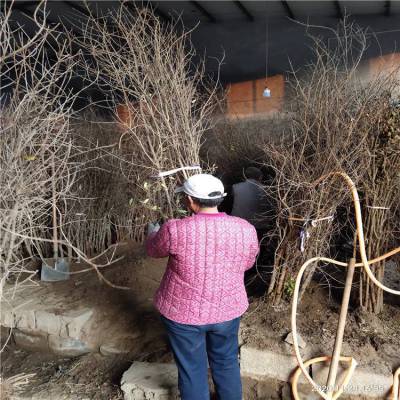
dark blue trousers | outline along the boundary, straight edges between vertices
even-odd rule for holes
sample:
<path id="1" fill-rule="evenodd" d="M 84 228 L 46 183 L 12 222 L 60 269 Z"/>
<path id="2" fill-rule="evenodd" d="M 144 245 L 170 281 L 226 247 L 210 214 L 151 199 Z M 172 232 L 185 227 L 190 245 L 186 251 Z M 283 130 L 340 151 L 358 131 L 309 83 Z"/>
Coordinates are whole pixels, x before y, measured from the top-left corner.
<path id="1" fill-rule="evenodd" d="M 169 340 L 178 369 L 178 385 L 182 400 L 210 400 L 210 393 L 208 383 L 208 361 L 217 395 L 219 400 L 242 400 L 242 389 L 238 356 L 238 333 L 240 318 L 220 323 L 204 325 L 190 325 L 177 323 L 161 316 L 163 322 L 167 330 Z"/>

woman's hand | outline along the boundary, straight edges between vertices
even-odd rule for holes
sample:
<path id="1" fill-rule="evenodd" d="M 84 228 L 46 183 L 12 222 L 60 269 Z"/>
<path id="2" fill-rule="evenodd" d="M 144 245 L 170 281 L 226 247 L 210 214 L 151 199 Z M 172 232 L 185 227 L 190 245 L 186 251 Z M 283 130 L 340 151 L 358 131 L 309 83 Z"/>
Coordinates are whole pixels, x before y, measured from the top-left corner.
<path id="1" fill-rule="evenodd" d="M 147 226 L 147 236 L 149 236 L 153 233 L 159 232 L 160 226 L 158 222 L 153 223 L 151 221 Z"/>

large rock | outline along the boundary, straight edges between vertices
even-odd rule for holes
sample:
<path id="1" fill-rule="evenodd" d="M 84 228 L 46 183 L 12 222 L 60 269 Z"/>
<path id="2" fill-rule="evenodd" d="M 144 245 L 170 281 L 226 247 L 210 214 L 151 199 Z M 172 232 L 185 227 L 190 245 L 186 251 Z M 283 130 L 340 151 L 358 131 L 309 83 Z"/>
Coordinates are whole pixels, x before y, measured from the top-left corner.
<path id="1" fill-rule="evenodd" d="M 133 332 L 135 333 L 120 335 L 122 334 L 117 334 L 108 341 L 104 343 L 100 346 L 100 354 L 107 356 L 113 356 L 122 354 L 126 354 L 133 350 L 132 347 L 139 344 L 140 346 L 139 340 L 144 338 L 140 332 Z"/>
<path id="2" fill-rule="evenodd" d="M 99 335 L 93 334 L 90 330 L 94 314 L 94 310 L 86 307 L 62 311 L 61 305 L 65 308 L 65 304 L 61 304 L 61 300 L 52 298 L 53 294 L 48 297 L 47 302 L 40 296 L 44 291 L 44 287 L 40 290 L 36 289 L 28 301 L 22 297 L 15 297 L 12 304 L 2 304 L 1 317 L 1 325 L 5 327 L 12 328 L 15 341 L 18 346 L 31 350 L 50 350 L 58 354 L 66 356 L 74 356 L 98 350 L 98 345 L 95 343 Z M 54 306 L 60 304 L 60 308 Z M 39 295 L 35 297 L 34 293 Z"/>
<path id="3" fill-rule="evenodd" d="M 303 349 L 307 347 L 307 343 L 304 340 L 300 335 L 301 334 L 297 334 L 297 338 L 299 347 Z M 285 342 L 289 344 L 294 345 L 293 334 L 292 330 L 286 337 L 285 340 Z"/>
<path id="4" fill-rule="evenodd" d="M 9 307 L 7 303 L 2 303 L 1 306 L 0 319 L 0 323 L 2 327 L 9 328 L 14 328 L 15 326 L 15 317 L 13 312 L 12 311 L 11 307 Z"/>
<path id="5" fill-rule="evenodd" d="M 32 309 L 20 309 L 20 311 L 14 313 L 14 326 L 20 329 L 27 331 L 35 331 L 36 329 L 36 320 L 35 311 Z"/>
<path id="6" fill-rule="evenodd" d="M 175 400 L 179 399 L 177 384 L 178 376 L 177 369 L 174 364 L 151 363 L 141 362 L 134 362 L 130 368 L 123 374 L 121 381 L 121 388 L 124 394 L 124 400 Z"/>
<path id="7" fill-rule="evenodd" d="M 262 350 L 246 345 L 243 345 L 240 349 L 240 361 L 242 374 L 254 377 L 265 377 L 277 379 L 284 382 L 289 381 L 291 375 L 298 365 L 295 357 L 283 354 L 266 349 Z M 300 377 L 300 382 L 305 382 L 304 378 Z"/>
<path id="8" fill-rule="evenodd" d="M 62 321 L 65 323 L 67 336 L 73 338 L 79 338 L 85 335 L 89 331 L 90 327 L 90 320 L 94 313 L 92 309 L 85 308 L 87 309 L 75 310 L 71 311 L 67 313 L 62 316 Z"/>
<path id="9" fill-rule="evenodd" d="M 26 333 L 18 329 L 14 329 L 13 332 L 15 342 L 17 346 L 30 350 L 35 350 L 40 349 L 45 350 L 49 350 L 48 341 L 47 336 L 37 335 L 33 335 L 30 333 Z"/>
<path id="10" fill-rule="evenodd" d="M 66 338 L 58 336 L 53 335 L 49 335 L 48 341 L 50 350 L 57 354 L 72 357 L 82 355 L 90 352 L 95 349 L 91 348 L 85 343 L 77 339 Z"/>
<path id="11" fill-rule="evenodd" d="M 35 311 L 36 319 L 36 328 L 40 333 L 44 334 L 48 334 L 59 335 L 61 330 L 61 318 L 53 313 L 41 310 Z"/>
<path id="12" fill-rule="evenodd" d="M 64 356 L 81 354 L 90 351 L 99 352 L 110 356 L 138 351 L 141 345 L 138 338 L 141 334 L 147 342 L 163 334 L 149 319 L 143 320 L 141 316 L 155 312 L 151 301 L 158 286 L 166 264 L 166 260 L 154 260 L 146 258 L 143 252 L 143 246 L 129 243 L 123 248 L 119 249 L 126 258 L 105 272 L 108 280 L 133 289 L 128 291 L 123 291 L 112 288 L 97 279 L 90 273 L 72 275 L 68 281 L 58 282 L 39 282 L 16 292 L 13 285 L 5 285 L 0 306 L 0 325 L 6 328 L 17 330 L 16 339 L 19 346 L 43 351 L 44 347 Z M 81 270 L 83 266 L 71 264 L 72 270 Z"/>

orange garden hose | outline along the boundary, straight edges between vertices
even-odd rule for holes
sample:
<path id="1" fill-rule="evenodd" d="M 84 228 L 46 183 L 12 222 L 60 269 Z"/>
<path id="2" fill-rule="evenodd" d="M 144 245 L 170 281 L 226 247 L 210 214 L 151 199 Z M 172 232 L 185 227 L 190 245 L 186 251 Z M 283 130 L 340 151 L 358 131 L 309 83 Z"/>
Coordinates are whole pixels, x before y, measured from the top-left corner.
<path id="1" fill-rule="evenodd" d="M 297 361 L 299 365 L 292 379 L 292 392 L 295 400 L 301 400 L 297 388 L 299 376 L 302 373 L 313 388 L 324 400 L 335 400 L 339 398 L 348 382 L 349 382 L 357 364 L 356 360 L 351 357 L 340 357 L 340 361 L 345 361 L 351 363 L 340 386 L 338 391 L 335 393 L 328 388 L 328 393 L 324 392 L 321 386 L 314 382 L 307 370 L 309 366 L 315 363 L 332 360 L 330 356 L 325 356 L 319 357 L 303 362 L 300 352 L 297 334 L 297 325 L 296 321 L 299 291 L 302 277 L 307 267 L 315 262 L 324 262 L 346 267 L 349 264 L 324 257 L 314 257 L 305 262 L 301 267 L 296 279 L 292 305 L 291 320 L 293 339 L 293 344 Z M 363 267 L 371 280 L 380 288 L 383 290 L 396 295 L 400 295 L 400 291 L 389 288 L 376 279 L 370 268 L 371 264 L 381 261 L 395 254 L 400 252 L 400 247 L 396 248 L 385 254 L 369 261 L 366 254 L 360 202 L 358 193 L 354 183 L 348 175 L 342 172 L 334 172 L 320 178 L 315 184 L 318 184 L 327 178 L 334 176 L 340 176 L 346 181 L 351 191 L 355 210 L 356 222 L 356 230 L 361 258 L 361 262 L 355 264 L 356 267 Z M 400 368 L 395 373 L 393 377 L 392 400 L 399 400 L 399 390 Z"/>

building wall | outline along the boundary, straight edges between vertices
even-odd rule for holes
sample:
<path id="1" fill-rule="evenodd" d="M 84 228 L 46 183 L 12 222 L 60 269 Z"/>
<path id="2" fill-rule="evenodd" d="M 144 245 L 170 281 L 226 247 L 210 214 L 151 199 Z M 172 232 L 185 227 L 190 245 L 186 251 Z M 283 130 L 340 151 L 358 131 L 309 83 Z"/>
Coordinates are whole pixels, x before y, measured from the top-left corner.
<path id="1" fill-rule="evenodd" d="M 236 118 L 244 118 L 281 111 L 284 103 L 285 87 L 285 80 L 283 75 L 275 75 L 267 79 L 267 85 L 271 92 L 271 97 L 267 98 L 263 97 L 263 92 L 266 83 L 264 79 L 251 80 L 242 82 L 229 84 L 227 88 L 227 107 L 226 112 L 229 117 Z M 397 73 L 400 82 L 400 53 L 393 53 L 369 59 L 360 67 L 359 76 L 367 81 L 383 73 Z M 394 94 L 400 97 L 400 86 L 398 92 Z"/>
<path id="2" fill-rule="evenodd" d="M 400 64 L 400 53 L 392 53 L 386 55 L 370 59 L 368 65 L 369 63 L 369 74 L 372 76 L 385 72 L 386 73 L 396 73 L 400 76 L 399 72 Z"/>
<path id="3" fill-rule="evenodd" d="M 260 79 L 229 84 L 227 88 L 227 115 L 231 117 L 237 117 L 242 118 L 279 111 L 282 109 L 284 95 L 285 91 L 284 80 L 284 75 L 274 75 L 276 76 L 269 77 L 266 82 L 265 79 Z M 262 96 L 266 84 L 271 91 L 271 97 L 267 98 Z"/>
<path id="4" fill-rule="evenodd" d="M 281 74 L 267 78 L 267 83 L 265 78 L 229 84 L 227 87 L 226 106 L 226 113 L 229 117 L 236 118 L 246 118 L 263 115 L 275 112 L 281 111 L 284 103 L 285 89 L 285 77 Z M 391 73 L 396 72 L 400 80 L 400 53 L 392 53 L 383 56 L 372 58 L 363 63 L 359 71 L 358 77 L 367 82 L 372 79 L 377 75 L 384 73 Z M 128 125 L 131 123 L 132 116 L 126 105 L 121 105 L 117 107 L 117 114 L 121 122 Z M 262 96 L 266 83 L 271 92 L 271 97 L 267 98 Z M 400 88 L 398 93 L 394 94 L 400 96 Z"/>

